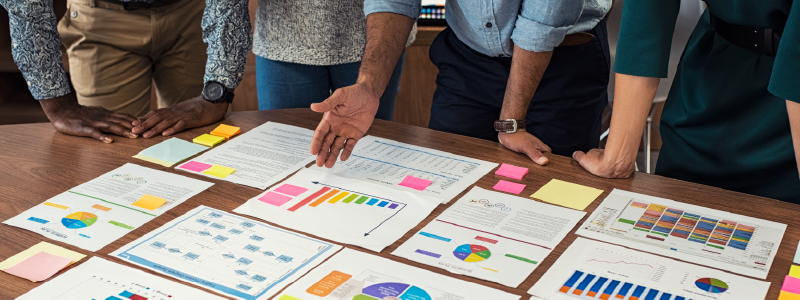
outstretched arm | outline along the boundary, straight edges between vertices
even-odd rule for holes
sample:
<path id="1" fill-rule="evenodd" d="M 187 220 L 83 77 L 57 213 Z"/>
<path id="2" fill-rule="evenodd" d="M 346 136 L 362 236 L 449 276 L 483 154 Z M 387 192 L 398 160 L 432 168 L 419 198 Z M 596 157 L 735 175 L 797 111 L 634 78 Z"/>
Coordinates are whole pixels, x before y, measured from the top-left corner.
<path id="1" fill-rule="evenodd" d="M 786 100 L 787 110 L 789 118 L 794 149 L 796 160 L 798 166 L 798 170 L 800 170 L 800 103 Z"/>

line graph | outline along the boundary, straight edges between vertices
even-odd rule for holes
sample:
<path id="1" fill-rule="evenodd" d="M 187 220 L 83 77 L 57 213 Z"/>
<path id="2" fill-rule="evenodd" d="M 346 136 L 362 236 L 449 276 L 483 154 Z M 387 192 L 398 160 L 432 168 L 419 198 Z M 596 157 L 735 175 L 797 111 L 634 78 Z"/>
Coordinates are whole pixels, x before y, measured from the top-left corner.
<path id="1" fill-rule="evenodd" d="M 653 278 L 660 266 L 657 263 L 621 254 L 604 249 L 596 248 L 590 253 L 585 262 L 587 264 L 609 270 L 617 273 L 641 278 L 649 280 Z"/>
<path id="2" fill-rule="evenodd" d="M 586 263 L 594 261 L 602 263 L 616 264 L 623 263 L 623 264 L 636 265 L 647 266 L 651 268 L 655 268 L 653 266 L 649 264 L 645 264 L 631 263 L 623 261 L 618 261 L 614 262 L 598 260 L 595 259 L 591 259 L 586 261 L 588 262 Z"/>

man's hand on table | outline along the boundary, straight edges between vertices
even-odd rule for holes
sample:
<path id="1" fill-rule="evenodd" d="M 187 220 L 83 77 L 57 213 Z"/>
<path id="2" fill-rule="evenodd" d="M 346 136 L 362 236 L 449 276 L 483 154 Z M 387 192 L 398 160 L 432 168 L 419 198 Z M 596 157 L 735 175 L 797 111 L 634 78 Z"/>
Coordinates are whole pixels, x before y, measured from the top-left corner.
<path id="1" fill-rule="evenodd" d="M 521 129 L 514 133 L 498 132 L 498 138 L 500 143 L 510 150 L 525 154 L 531 158 L 531 160 L 540 165 L 545 165 L 550 161 L 542 154 L 546 152 L 551 152 L 551 148 L 544 143 L 539 139 L 525 130 Z"/>
<path id="2" fill-rule="evenodd" d="M 325 114 L 315 131 L 311 145 L 311 155 L 317 155 L 316 165 L 320 167 L 324 165 L 329 168 L 333 167 L 340 153 L 342 162 L 347 160 L 352 152 L 357 142 L 367 131 L 371 125 L 378 110 L 380 95 L 376 95 L 366 85 L 358 84 L 337 89 L 329 98 L 322 102 L 311 104 L 311 110 Z"/>
<path id="3" fill-rule="evenodd" d="M 212 103 L 199 96 L 171 106 L 167 108 L 158 109 L 150 112 L 137 120 L 133 121 L 133 127 L 132 132 L 140 135 L 145 138 L 149 138 L 161 134 L 164 136 L 175 134 L 186 129 L 204 126 L 219 121 L 226 115 L 228 108 L 228 103 Z"/>
<path id="4" fill-rule="evenodd" d="M 135 138 L 138 136 L 130 131 L 133 127 L 132 123 L 137 119 L 127 114 L 112 112 L 101 107 L 87 106 L 81 106 L 74 97 L 76 97 L 71 93 L 63 96 L 44 100 L 40 100 L 40 104 L 52 124 L 59 132 L 70 135 L 86 137 L 90 137 L 105 143 L 113 143 L 113 138 L 103 133 L 109 133 L 130 138 Z"/>
<path id="5" fill-rule="evenodd" d="M 635 161 L 632 159 L 614 159 L 610 156 L 605 154 L 604 149 L 593 149 L 588 152 L 577 151 L 573 153 L 573 159 L 577 161 L 581 166 L 591 173 L 597 176 L 607 178 L 627 178 L 633 173 L 635 168 L 634 165 Z"/>

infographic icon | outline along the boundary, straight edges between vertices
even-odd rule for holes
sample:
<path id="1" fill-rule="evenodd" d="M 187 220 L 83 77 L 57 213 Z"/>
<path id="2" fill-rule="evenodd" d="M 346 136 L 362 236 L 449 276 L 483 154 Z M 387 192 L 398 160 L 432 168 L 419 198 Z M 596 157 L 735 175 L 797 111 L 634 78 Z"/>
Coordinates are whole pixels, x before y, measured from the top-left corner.
<path id="1" fill-rule="evenodd" d="M 711 293 L 722 293 L 726 291 L 729 287 L 726 283 L 718 279 L 712 278 L 701 278 L 695 281 L 695 285 L 702 290 Z"/>
<path id="2" fill-rule="evenodd" d="M 362 293 L 354 297 L 353 300 L 372 300 L 385 299 L 385 297 L 393 297 L 401 299 L 430 300 L 433 298 L 424 290 L 416 286 L 404 283 L 390 282 L 386 282 L 384 283 L 380 283 L 368 286 L 362 289 Z"/>
<path id="3" fill-rule="evenodd" d="M 77 212 L 70 214 L 65 217 L 61 220 L 62 224 L 67 228 L 72 229 L 79 229 L 91 226 L 93 224 L 97 221 L 97 216 L 94 214 L 86 212 Z"/>
<path id="4" fill-rule="evenodd" d="M 488 259 L 491 255 L 490 250 L 486 247 L 481 245 L 469 244 L 464 244 L 457 247 L 453 252 L 454 256 L 459 259 L 466 262 L 479 262 Z"/>

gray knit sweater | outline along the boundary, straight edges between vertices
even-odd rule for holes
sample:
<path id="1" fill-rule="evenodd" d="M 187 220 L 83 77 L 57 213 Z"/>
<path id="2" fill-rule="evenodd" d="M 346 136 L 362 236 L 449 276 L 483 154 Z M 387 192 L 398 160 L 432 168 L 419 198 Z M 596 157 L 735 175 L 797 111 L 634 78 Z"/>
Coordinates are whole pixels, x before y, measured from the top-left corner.
<path id="1" fill-rule="evenodd" d="M 259 0 L 256 17 L 253 51 L 256 55 L 272 60 L 286 62 L 321 66 L 343 64 L 361 61 L 366 43 L 366 19 L 363 13 L 364 0 Z M 410 45 L 415 40 L 416 28 L 415 24 L 406 46 Z"/>

